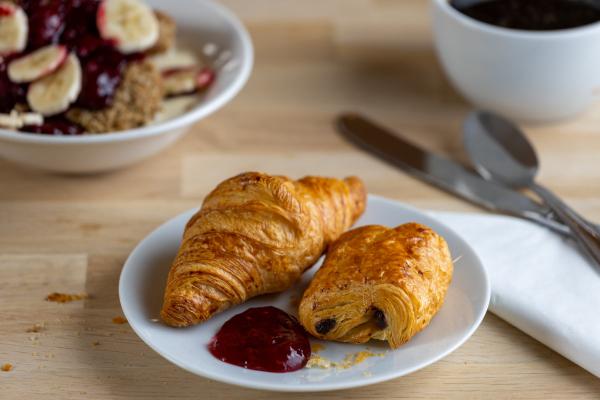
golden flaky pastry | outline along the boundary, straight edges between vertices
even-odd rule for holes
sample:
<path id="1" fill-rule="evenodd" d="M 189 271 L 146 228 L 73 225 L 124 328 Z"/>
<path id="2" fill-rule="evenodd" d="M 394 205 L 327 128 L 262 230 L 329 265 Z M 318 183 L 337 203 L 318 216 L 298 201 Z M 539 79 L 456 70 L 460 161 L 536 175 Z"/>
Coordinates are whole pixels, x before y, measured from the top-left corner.
<path id="1" fill-rule="evenodd" d="M 444 239 L 429 228 L 415 223 L 409 223 L 393 228 L 372 225 L 358 228 L 346 233 L 331 245 L 324 263 L 306 290 L 299 306 L 299 319 L 307 331 L 321 339 L 363 344 L 371 339 L 387 340 L 391 348 L 397 348 L 423 329 L 442 306 L 453 272 L 453 265 L 448 247 Z"/>
<path id="2" fill-rule="evenodd" d="M 207 196 L 200 211 L 195 214 L 187 224 L 180 249 L 171 267 L 166 286 L 161 317 L 168 324 L 174 326 L 189 326 L 206 320 L 216 313 L 261 294 L 285 291 L 297 280 L 301 274 L 318 260 L 328 245 L 350 227 L 364 210 L 366 198 L 364 186 L 358 178 L 351 177 L 344 180 L 315 177 L 306 177 L 297 181 L 285 177 L 249 172 L 226 180 Z"/>

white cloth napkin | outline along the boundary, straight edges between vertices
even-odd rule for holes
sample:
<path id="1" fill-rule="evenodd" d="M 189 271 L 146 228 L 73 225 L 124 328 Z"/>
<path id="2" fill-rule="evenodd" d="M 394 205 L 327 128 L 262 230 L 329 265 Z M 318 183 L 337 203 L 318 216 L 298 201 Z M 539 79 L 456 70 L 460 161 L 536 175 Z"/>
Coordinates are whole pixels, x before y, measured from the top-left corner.
<path id="1" fill-rule="evenodd" d="M 435 216 L 458 233 L 469 242 L 481 259 L 489 275 L 492 287 L 490 311 L 587 370 L 600 378 L 600 268 L 595 267 L 579 252 L 571 241 L 533 223 L 515 218 L 495 215 L 433 212 Z"/>

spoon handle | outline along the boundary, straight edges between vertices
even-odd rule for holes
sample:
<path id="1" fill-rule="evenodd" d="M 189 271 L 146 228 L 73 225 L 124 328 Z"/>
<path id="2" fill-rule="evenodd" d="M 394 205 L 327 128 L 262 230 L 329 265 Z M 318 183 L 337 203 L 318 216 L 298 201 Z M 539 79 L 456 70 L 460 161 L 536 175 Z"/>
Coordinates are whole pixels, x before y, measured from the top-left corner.
<path id="1" fill-rule="evenodd" d="M 538 185 L 534 185 L 530 188 L 546 202 L 546 203 L 567 226 L 571 229 L 573 238 L 586 252 L 595 263 L 600 267 L 600 236 L 597 231 L 589 226 L 587 223 L 581 224 L 578 218 L 573 216 L 574 210 L 564 207 L 565 204 L 546 188 Z"/>
<path id="2" fill-rule="evenodd" d="M 556 205 L 559 206 L 570 215 L 572 219 L 576 221 L 583 229 L 591 235 L 600 240 L 600 226 L 590 221 L 584 217 L 579 213 L 572 208 L 549 190 L 541 186 L 541 190 L 545 190 L 547 195 L 553 197 L 553 200 Z M 535 186 L 539 186 L 536 183 Z M 535 190 L 540 188 L 534 188 Z"/>

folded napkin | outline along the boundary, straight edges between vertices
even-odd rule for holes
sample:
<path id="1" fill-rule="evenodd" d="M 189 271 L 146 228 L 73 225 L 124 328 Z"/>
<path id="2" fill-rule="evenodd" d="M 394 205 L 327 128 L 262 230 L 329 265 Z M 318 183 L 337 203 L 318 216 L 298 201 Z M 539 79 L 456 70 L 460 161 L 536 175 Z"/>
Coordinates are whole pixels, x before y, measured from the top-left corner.
<path id="1" fill-rule="evenodd" d="M 535 224 L 515 218 L 493 215 L 432 212 L 434 216 L 453 229 L 469 242 L 481 259 L 489 275 L 492 288 L 490 311 L 592 373 L 600 378 L 600 268 L 593 266 L 577 249 L 572 241 Z"/>

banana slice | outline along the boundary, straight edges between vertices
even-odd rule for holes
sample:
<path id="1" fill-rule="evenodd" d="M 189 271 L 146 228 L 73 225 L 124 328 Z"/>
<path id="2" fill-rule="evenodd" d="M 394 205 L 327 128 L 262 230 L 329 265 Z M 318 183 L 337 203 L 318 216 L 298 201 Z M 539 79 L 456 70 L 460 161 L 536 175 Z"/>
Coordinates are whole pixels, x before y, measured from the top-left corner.
<path id="1" fill-rule="evenodd" d="M 98 10 L 97 19 L 97 23 L 100 34 L 104 39 L 114 41 L 117 47 L 121 52 L 126 54 L 138 52 L 146 50 L 155 45 L 159 37 L 159 24 L 156 16 L 150 7 L 139 0 L 103 0 Z"/>
<path id="2" fill-rule="evenodd" d="M 74 54 L 70 54 L 60 68 L 51 74 L 31 84 L 28 91 L 27 96 L 28 103 L 32 110 L 46 116 L 57 114 L 67 110 L 70 104 L 76 100 L 81 90 L 82 80 L 82 74 L 80 62 Z"/>
<path id="3" fill-rule="evenodd" d="M 14 130 L 20 129 L 24 125 L 20 117 L 17 112 L 14 110 L 9 114 L 0 113 L 0 128 L 4 128 Z"/>
<path id="4" fill-rule="evenodd" d="M 197 83 L 196 83 L 198 71 L 194 67 L 188 68 L 172 70 L 167 71 L 163 73 L 163 87 L 166 97 L 174 96 L 196 92 Z"/>
<path id="5" fill-rule="evenodd" d="M 28 35 L 28 20 L 26 15 L 22 8 L 10 2 L 0 1 L 0 54 L 8 54 L 23 51 L 26 47 Z"/>
<path id="6" fill-rule="evenodd" d="M 194 52 L 190 50 L 174 48 L 166 52 L 155 55 L 149 58 L 150 60 L 159 71 L 163 72 L 163 71 L 186 68 L 202 66 L 202 62 L 199 56 Z"/>
<path id="7" fill-rule="evenodd" d="M 0 128 L 5 128 L 15 130 L 19 129 L 27 125 L 36 125 L 34 126 L 43 125 L 44 119 L 42 115 L 35 113 L 21 113 L 14 109 L 8 114 L 0 113 Z"/>
<path id="8" fill-rule="evenodd" d="M 41 48 L 25 56 L 15 60 L 10 63 L 8 69 L 8 75 L 11 81 L 18 83 L 24 83 L 33 81 L 41 78 L 53 72 L 58 69 L 67 57 L 67 47 L 60 45 L 50 45 Z"/>
<path id="9" fill-rule="evenodd" d="M 166 96 L 169 97 L 199 92 L 207 88 L 215 79 L 215 74 L 213 70 L 209 68 L 204 68 L 200 69 L 193 67 L 163 71 L 162 75 L 163 79 L 163 88 Z"/>

